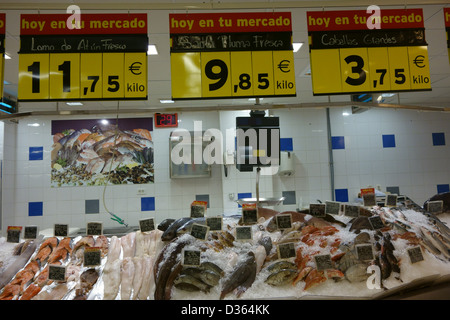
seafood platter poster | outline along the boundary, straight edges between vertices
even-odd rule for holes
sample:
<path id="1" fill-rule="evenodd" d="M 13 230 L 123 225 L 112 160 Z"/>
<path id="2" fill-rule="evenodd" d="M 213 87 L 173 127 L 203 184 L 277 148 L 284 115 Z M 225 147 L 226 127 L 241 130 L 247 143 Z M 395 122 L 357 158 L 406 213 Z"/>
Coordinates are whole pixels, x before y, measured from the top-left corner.
<path id="1" fill-rule="evenodd" d="M 51 187 L 106 185 L 106 183 L 117 185 L 122 184 L 145 184 L 154 182 L 154 151 L 151 133 L 153 129 L 153 118 L 127 118 L 123 119 L 94 119 L 72 120 L 53 120 L 51 126 L 51 131 L 53 142 L 51 153 Z"/>

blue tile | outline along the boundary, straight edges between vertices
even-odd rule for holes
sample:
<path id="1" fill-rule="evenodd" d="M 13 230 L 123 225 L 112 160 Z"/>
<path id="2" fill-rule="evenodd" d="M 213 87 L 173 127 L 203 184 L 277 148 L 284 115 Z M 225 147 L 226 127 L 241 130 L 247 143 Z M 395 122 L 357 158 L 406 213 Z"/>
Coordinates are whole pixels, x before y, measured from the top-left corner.
<path id="1" fill-rule="evenodd" d="M 441 193 L 450 192 L 450 185 L 448 184 L 439 184 L 441 185 L 437 185 L 437 193 Z"/>
<path id="2" fill-rule="evenodd" d="M 445 145 L 445 133 L 432 133 L 433 146 L 441 146 Z"/>
<path id="3" fill-rule="evenodd" d="M 344 136 L 335 136 L 331 138 L 332 140 L 332 149 L 336 150 L 337 149 L 345 149 L 345 141 Z"/>
<path id="4" fill-rule="evenodd" d="M 155 197 L 142 197 L 141 200 L 141 211 L 155 211 Z"/>
<path id="5" fill-rule="evenodd" d="M 293 139 L 291 138 L 280 138 L 280 151 L 293 151 Z"/>
<path id="6" fill-rule="evenodd" d="M 395 140 L 395 135 L 391 134 L 393 135 L 382 135 L 383 147 L 384 148 L 391 148 L 396 147 Z"/>
<path id="7" fill-rule="evenodd" d="M 43 216 L 43 202 L 29 202 L 28 205 L 28 216 Z"/>
<path id="8" fill-rule="evenodd" d="M 43 160 L 43 147 L 29 147 L 29 159 L 30 161 L 35 160 Z"/>
<path id="9" fill-rule="evenodd" d="M 335 189 L 335 197 L 336 201 L 343 202 L 347 202 L 349 201 L 348 194 L 348 189 Z"/>
<path id="10" fill-rule="evenodd" d="M 252 196 L 252 194 L 250 193 L 238 193 L 238 199 L 247 198 L 251 198 Z M 241 205 L 238 205 L 238 207 L 241 207 Z"/>

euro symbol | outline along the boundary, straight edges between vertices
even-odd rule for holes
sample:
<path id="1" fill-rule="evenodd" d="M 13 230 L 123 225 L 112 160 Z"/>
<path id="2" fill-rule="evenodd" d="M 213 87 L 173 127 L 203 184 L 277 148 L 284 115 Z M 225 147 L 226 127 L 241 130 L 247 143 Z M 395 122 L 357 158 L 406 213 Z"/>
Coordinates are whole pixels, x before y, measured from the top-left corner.
<path id="1" fill-rule="evenodd" d="M 142 63 L 140 62 L 134 62 L 134 64 L 133 62 L 129 68 L 130 71 L 135 75 L 139 75 L 141 74 L 140 70 Z"/>
<path id="2" fill-rule="evenodd" d="M 414 60 L 413 61 L 413 62 L 416 66 L 420 68 L 424 68 L 425 67 L 424 63 L 425 57 L 423 55 L 420 55 L 416 56 Z"/>
<path id="3" fill-rule="evenodd" d="M 289 60 L 282 60 L 278 65 L 277 67 L 284 73 L 286 73 L 290 72 L 289 66 L 290 62 Z M 283 69 L 287 69 L 286 71 Z"/>

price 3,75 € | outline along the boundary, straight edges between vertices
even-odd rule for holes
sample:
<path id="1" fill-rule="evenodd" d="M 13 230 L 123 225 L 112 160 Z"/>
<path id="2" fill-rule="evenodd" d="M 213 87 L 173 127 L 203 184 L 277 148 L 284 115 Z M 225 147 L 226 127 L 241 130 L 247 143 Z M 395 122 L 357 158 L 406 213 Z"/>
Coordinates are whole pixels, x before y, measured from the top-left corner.
<path id="1" fill-rule="evenodd" d="M 277 96 L 295 96 L 296 92 L 295 81 L 295 75 L 292 51 L 238 51 L 234 52 L 201 52 L 171 53 L 172 99 L 215 98 Z"/>
<path id="2" fill-rule="evenodd" d="M 145 53 L 56 53 L 54 54 L 20 54 L 19 59 L 19 100 L 73 100 L 122 99 L 147 99 L 147 57 Z"/>
<path id="3" fill-rule="evenodd" d="M 431 86 L 427 47 L 422 46 L 402 47 L 345 48 L 339 49 L 314 49 L 310 50 L 313 90 L 315 95 L 364 92 L 412 91 L 417 90 L 431 90 Z"/>

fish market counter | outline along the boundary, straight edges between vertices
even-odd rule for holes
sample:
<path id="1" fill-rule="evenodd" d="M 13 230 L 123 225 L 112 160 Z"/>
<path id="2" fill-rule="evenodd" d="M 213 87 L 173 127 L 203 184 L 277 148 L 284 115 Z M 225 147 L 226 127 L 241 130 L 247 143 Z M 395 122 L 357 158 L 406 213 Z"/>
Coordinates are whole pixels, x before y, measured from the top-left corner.
<path id="1" fill-rule="evenodd" d="M 374 206 L 361 210 L 358 217 L 352 218 L 342 215 L 311 216 L 308 212 L 279 212 L 268 209 L 258 209 L 258 219 L 252 223 L 244 222 L 241 217 L 223 217 L 220 231 L 211 231 L 206 218 L 167 219 L 158 225 L 158 229 L 148 232 L 132 229 L 125 234 L 115 235 L 85 236 L 76 232 L 70 237 L 56 237 L 46 234 L 36 239 L 11 243 L 0 237 L 0 300 L 145 300 L 294 299 L 401 299 L 414 296 L 419 288 L 421 298 L 445 293 L 448 300 L 450 288 L 450 231 L 447 225 L 450 221 L 450 213 L 435 216 L 417 209 Z"/>

